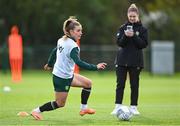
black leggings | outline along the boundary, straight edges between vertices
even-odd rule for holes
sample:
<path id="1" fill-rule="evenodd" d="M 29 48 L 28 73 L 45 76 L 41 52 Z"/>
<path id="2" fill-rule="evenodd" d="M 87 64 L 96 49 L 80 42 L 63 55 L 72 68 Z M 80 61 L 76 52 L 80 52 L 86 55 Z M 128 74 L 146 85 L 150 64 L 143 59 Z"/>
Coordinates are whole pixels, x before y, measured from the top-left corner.
<path id="1" fill-rule="evenodd" d="M 139 77 L 141 70 L 141 68 L 139 67 L 129 67 L 119 66 L 117 67 L 116 68 L 117 83 L 116 92 L 116 99 L 115 103 L 118 104 L 122 104 L 123 97 L 124 93 L 125 84 L 127 76 L 127 73 L 129 73 L 130 84 L 131 90 L 131 105 L 137 105 L 138 100 L 139 88 Z"/>

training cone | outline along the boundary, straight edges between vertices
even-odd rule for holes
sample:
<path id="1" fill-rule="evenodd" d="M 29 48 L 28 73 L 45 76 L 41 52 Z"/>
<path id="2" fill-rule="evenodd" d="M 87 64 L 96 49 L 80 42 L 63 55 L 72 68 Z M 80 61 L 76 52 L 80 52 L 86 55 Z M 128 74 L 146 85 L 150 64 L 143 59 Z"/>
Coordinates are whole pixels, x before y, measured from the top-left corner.
<path id="1" fill-rule="evenodd" d="M 29 116 L 30 115 L 26 112 L 20 112 L 16 115 L 18 116 L 23 117 Z"/>

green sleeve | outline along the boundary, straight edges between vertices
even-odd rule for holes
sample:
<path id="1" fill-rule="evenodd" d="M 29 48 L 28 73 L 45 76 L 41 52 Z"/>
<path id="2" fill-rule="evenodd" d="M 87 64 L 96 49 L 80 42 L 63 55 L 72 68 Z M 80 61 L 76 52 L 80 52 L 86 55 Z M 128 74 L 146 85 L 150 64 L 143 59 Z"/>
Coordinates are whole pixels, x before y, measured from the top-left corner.
<path id="1" fill-rule="evenodd" d="M 47 63 L 49 67 L 53 67 L 55 63 L 56 59 L 56 55 L 57 47 L 55 47 L 51 52 L 49 56 L 48 61 Z"/>
<path id="2" fill-rule="evenodd" d="M 77 65 L 82 68 L 89 70 L 97 70 L 97 66 L 93 64 L 90 64 L 81 60 L 79 56 L 79 51 L 78 47 L 74 47 L 76 48 L 73 48 L 70 54 L 70 56 Z"/>

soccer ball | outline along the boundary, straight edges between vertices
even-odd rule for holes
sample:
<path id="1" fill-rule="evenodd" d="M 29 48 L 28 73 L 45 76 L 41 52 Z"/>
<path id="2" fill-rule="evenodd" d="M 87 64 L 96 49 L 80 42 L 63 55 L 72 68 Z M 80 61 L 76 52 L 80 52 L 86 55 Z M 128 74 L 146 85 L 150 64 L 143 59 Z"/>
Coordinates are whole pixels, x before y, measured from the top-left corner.
<path id="1" fill-rule="evenodd" d="M 10 92 L 11 90 L 12 89 L 8 86 L 4 86 L 3 89 L 4 92 Z"/>
<path id="2" fill-rule="evenodd" d="M 133 115 L 129 110 L 130 109 L 126 106 L 121 106 L 119 110 L 118 110 L 116 115 L 119 120 L 128 121 L 130 120 Z"/>

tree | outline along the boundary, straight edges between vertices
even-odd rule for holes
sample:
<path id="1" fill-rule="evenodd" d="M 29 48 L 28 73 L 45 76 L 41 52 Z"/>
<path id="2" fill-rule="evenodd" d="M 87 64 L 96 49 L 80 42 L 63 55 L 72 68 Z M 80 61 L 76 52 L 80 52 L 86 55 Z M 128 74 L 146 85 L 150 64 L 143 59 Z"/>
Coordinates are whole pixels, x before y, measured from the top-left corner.
<path id="1" fill-rule="evenodd" d="M 167 22 L 160 27 L 157 26 L 158 21 L 149 22 L 148 26 L 150 30 L 150 39 L 158 39 L 156 38 L 164 39 L 168 39 L 179 40 L 179 35 L 173 34 L 175 33 L 179 34 L 180 30 L 177 28 L 180 23 L 180 19 L 178 15 L 179 9 L 178 5 L 180 4 L 180 0 L 150 0 L 140 0 L 142 1 L 134 0 L 112 0 L 114 1 L 106 0 L 55 0 L 51 1 L 47 0 L 38 0 L 34 1 L 30 0 L 1 0 L 0 3 L 1 12 L 0 13 L 0 35 L 3 37 L 0 37 L 0 43 L 6 40 L 6 36 L 9 34 L 9 30 L 13 24 L 17 24 L 20 28 L 21 33 L 23 36 L 26 45 L 35 45 L 39 44 L 54 45 L 56 44 L 57 39 L 63 35 L 62 26 L 63 23 L 68 17 L 73 15 L 77 17 L 83 26 L 83 30 L 84 34 L 82 38 L 82 44 L 112 44 L 115 40 L 116 32 L 119 26 L 125 22 L 127 18 L 127 9 L 131 3 L 136 3 L 137 5 L 143 13 L 141 13 L 141 16 L 148 15 L 153 12 L 159 11 L 163 13 L 168 16 Z"/>

